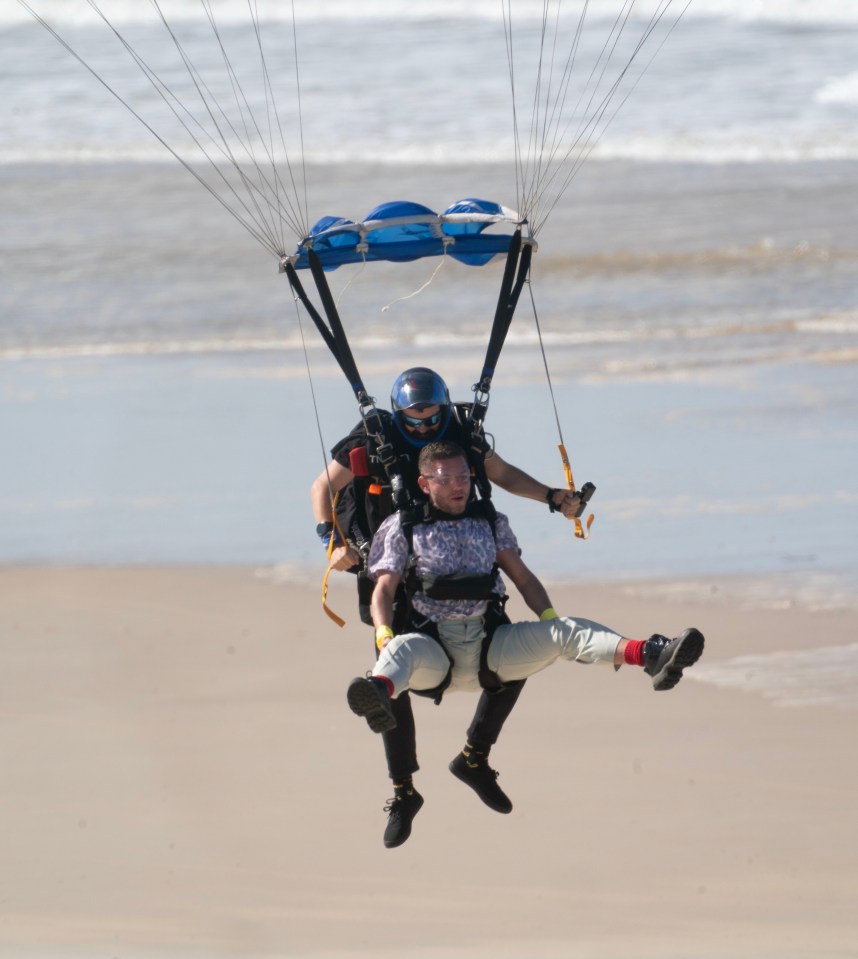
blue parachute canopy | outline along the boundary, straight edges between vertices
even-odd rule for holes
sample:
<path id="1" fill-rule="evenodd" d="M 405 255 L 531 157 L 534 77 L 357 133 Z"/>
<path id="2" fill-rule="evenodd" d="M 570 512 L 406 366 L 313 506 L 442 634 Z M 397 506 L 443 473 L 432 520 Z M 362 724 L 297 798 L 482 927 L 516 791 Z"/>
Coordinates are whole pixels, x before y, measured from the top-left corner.
<path id="1" fill-rule="evenodd" d="M 468 198 L 452 204 L 441 215 L 418 203 L 407 201 L 388 202 L 374 208 L 361 223 L 334 216 L 324 217 L 316 223 L 289 260 L 296 269 L 309 267 L 307 250 L 313 248 L 325 270 L 332 270 L 343 264 L 380 260 L 406 262 L 425 257 L 445 254 L 467 265 L 481 266 L 500 254 L 506 254 L 514 232 L 522 223 L 517 213 L 492 201 Z"/>

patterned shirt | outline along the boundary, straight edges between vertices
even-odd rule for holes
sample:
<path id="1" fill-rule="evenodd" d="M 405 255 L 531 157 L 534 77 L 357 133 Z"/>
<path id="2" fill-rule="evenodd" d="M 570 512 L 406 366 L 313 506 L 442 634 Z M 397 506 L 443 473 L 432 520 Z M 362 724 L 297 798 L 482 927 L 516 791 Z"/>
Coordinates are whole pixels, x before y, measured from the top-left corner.
<path id="1" fill-rule="evenodd" d="M 413 548 L 418 576 L 429 574 L 436 576 L 457 573 L 485 574 L 492 572 L 497 552 L 510 548 L 518 549 L 517 541 L 505 514 L 497 513 L 496 540 L 486 519 L 471 517 L 418 524 L 413 527 Z M 409 559 L 409 546 L 402 531 L 399 514 L 394 514 L 383 522 L 373 540 L 368 561 L 369 575 L 375 580 L 382 571 L 396 573 L 404 579 Z M 487 604 L 486 600 L 439 600 L 417 593 L 412 598 L 416 610 L 433 621 L 464 619 L 484 614 Z M 494 589 L 500 595 L 507 595 L 503 580 L 498 572 Z"/>

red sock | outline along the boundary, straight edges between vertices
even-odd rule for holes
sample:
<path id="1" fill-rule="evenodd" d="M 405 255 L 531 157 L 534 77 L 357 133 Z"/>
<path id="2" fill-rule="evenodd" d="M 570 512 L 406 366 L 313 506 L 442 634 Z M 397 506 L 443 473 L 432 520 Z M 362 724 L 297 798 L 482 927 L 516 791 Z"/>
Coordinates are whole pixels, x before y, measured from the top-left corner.
<path id="1" fill-rule="evenodd" d="M 392 681 L 388 678 L 382 675 L 377 675 L 379 676 L 372 677 L 383 682 L 387 689 L 388 694 L 390 698 L 393 698 L 395 689 Z"/>
<path id="2" fill-rule="evenodd" d="M 630 665 L 643 666 L 644 662 L 643 654 L 646 641 L 636 640 L 628 640 L 624 650 L 624 662 Z"/>

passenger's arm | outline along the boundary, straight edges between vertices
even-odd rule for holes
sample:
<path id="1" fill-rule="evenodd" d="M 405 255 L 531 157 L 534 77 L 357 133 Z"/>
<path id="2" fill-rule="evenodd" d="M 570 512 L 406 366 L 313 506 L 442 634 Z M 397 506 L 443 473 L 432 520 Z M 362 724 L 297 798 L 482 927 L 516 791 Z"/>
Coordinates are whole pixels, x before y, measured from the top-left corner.
<path id="1" fill-rule="evenodd" d="M 375 587 L 373 591 L 370 606 L 373 622 L 377 630 L 381 627 L 393 628 L 393 615 L 394 597 L 401 578 L 399 574 L 389 571 L 380 571 L 377 577 Z M 379 649 L 383 649 L 391 637 L 379 641 Z"/>
<path id="2" fill-rule="evenodd" d="M 496 561 L 499 567 L 509 578 L 521 595 L 528 607 L 539 617 L 547 609 L 552 609 L 552 604 L 545 588 L 532 571 L 525 565 L 516 548 L 511 547 L 497 552 Z"/>

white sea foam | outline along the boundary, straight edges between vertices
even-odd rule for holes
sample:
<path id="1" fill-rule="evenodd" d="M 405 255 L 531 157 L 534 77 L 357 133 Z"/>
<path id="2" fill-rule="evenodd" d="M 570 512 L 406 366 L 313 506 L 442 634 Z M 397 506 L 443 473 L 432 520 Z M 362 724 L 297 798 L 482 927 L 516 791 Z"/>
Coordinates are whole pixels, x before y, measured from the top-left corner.
<path id="1" fill-rule="evenodd" d="M 858 709 L 858 642 L 847 645 L 821 647 L 797 651 L 783 651 L 766 654 L 741 656 L 722 663 L 699 663 L 685 674 L 686 679 L 714 685 L 723 688 L 758 694 L 780 707 L 803 707 L 824 706 L 853 710 Z"/>
<path id="2" fill-rule="evenodd" d="M 501 15 L 500 0 L 397 0 L 365 0 L 357 7 L 353 0 L 294 0 L 298 22 L 350 20 L 383 20 L 416 21 L 444 19 L 497 21 Z M 673 0 L 669 14 L 674 15 L 685 9 L 684 17 L 719 17 L 744 22 L 772 22 L 813 25 L 858 23 L 858 9 L 852 0 L 690 0 Z M 84 0 L 28 0 L 37 12 L 56 23 L 76 24 L 93 22 L 97 17 Z M 100 0 L 99 5 L 119 25 L 152 18 L 147 5 L 137 0 Z M 170 20 L 201 20 L 205 15 L 200 0 L 160 0 L 160 6 Z M 248 0 L 208 0 L 219 23 L 244 23 L 248 17 Z M 543 16 L 543 0 L 512 0 L 511 8 L 517 21 L 536 21 Z M 255 5 L 263 19 L 291 19 L 291 5 L 277 0 L 262 0 Z M 613 16 L 623 5 L 617 0 L 589 0 L 589 17 Z M 664 0 L 636 0 L 631 17 L 645 20 L 664 7 Z M 0 11 L 0 23 L 20 23 L 30 16 L 22 6 L 9 3 Z M 561 0 L 560 6 L 568 18 L 577 17 L 582 5 L 580 0 Z"/>
<path id="3" fill-rule="evenodd" d="M 648 48 L 655 55 L 640 86 L 631 78 L 608 112 L 634 87 L 633 97 L 604 130 L 590 129 L 580 154 L 602 159 L 720 163 L 855 159 L 858 155 L 858 135 L 852 114 L 858 95 L 850 28 L 858 27 L 858 4 L 825 0 L 693 0 L 673 34 L 652 39 Z M 318 58 L 303 58 L 305 135 L 299 142 L 289 105 L 298 101 L 289 85 L 294 75 L 282 25 L 262 34 L 278 53 L 268 59 L 281 91 L 281 124 L 290 147 L 303 142 L 305 160 L 315 163 L 361 161 L 442 166 L 514 159 L 509 87 L 499 0 L 383 0 L 357 5 L 347 0 L 298 0 L 298 49 L 324 50 Z M 116 104 L 105 110 L 105 90 L 49 38 L 21 7 L 11 2 L 0 15 L 0 29 L 28 23 L 11 38 L 7 71 L 14 110 L 0 119 L 0 163 L 169 160 L 169 154 L 135 119 Z M 34 0 L 33 6 L 73 40 L 87 61 L 150 120 L 154 97 L 132 61 L 84 0 Z M 183 104 L 200 106 L 178 58 L 169 67 L 170 39 L 132 25 L 146 11 L 146 23 L 158 25 L 152 8 L 135 0 L 107 0 L 104 11 L 165 61 L 161 66 Z M 199 0 L 166 0 L 163 7 L 170 21 L 184 21 L 193 60 L 208 82 L 227 75 Z M 591 2 L 574 75 L 583 82 L 610 29 L 621 0 Z M 512 0 L 524 59 L 516 73 L 521 106 L 528 102 L 526 61 L 539 49 L 537 25 L 543 0 Z M 474 31 L 457 24 L 441 50 L 432 39 L 432 57 L 392 57 L 391 51 L 414 47 L 421 35 L 417 20 L 441 30 L 445 18 L 474 23 Z M 265 116 L 264 89 L 260 91 L 258 54 L 252 42 L 237 57 L 238 74 L 256 114 Z M 218 23 L 250 25 L 246 0 L 213 0 Z M 637 2 L 628 28 L 629 38 L 640 36 L 657 0 Z M 186 156 L 187 134 L 158 120 L 153 125 L 169 144 Z M 333 65 L 345 62 L 364 74 L 359 97 Z M 672 24 L 686 4 L 674 0 L 661 27 Z M 260 15 L 288 10 L 292 5 L 260 2 Z M 391 99 L 386 90 L 408 86 L 409 98 Z M 573 24 L 580 4 L 567 2 L 563 7 Z M 621 65 L 619 51 L 608 72 L 610 83 Z M 498 23 L 497 35 L 485 28 L 484 19 Z M 351 22 L 341 32 L 327 21 Z M 372 29 L 375 19 L 386 20 L 384 31 Z M 573 92 L 566 106 L 571 110 L 579 94 Z M 845 27 L 842 37 L 826 29 Z M 784 78 L 783 63 L 795 64 Z"/>
<path id="4" fill-rule="evenodd" d="M 853 72 L 847 75 L 830 79 L 816 93 L 814 98 L 817 102 L 825 104 L 858 104 L 858 72 Z"/>

